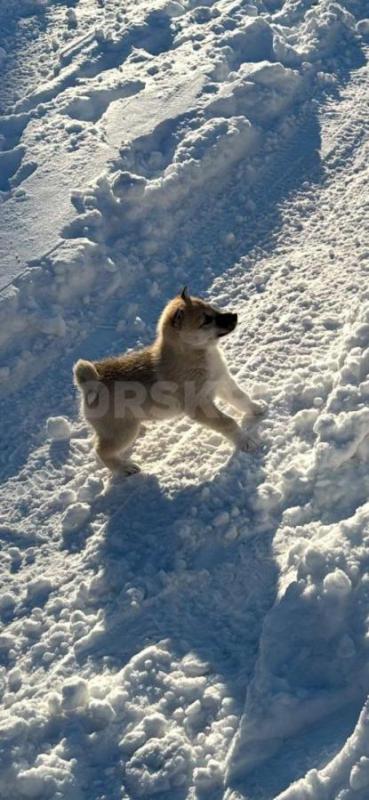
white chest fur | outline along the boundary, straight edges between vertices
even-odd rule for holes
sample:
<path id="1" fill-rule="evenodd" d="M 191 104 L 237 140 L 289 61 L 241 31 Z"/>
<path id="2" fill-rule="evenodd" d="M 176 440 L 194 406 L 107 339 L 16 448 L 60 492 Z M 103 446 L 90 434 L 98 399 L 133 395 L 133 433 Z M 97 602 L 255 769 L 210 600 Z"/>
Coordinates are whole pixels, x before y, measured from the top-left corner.
<path id="1" fill-rule="evenodd" d="M 209 349 L 207 356 L 208 380 L 212 382 L 217 384 L 222 382 L 227 372 L 227 369 L 223 354 L 217 347 Z"/>

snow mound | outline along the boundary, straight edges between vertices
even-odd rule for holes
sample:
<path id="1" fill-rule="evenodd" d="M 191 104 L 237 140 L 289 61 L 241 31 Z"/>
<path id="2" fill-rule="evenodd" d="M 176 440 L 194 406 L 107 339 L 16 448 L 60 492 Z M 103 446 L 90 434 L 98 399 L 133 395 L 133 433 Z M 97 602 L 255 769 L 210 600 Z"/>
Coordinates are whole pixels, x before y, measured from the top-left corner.
<path id="1" fill-rule="evenodd" d="M 276 800 L 309 800 L 313 797 L 343 798 L 341 800 L 365 800 L 368 794 L 369 780 L 369 718 L 368 699 L 364 706 L 354 731 L 345 743 L 343 747 L 327 766 L 320 770 L 312 770 L 301 780 L 293 784 L 286 790 L 279 794 Z"/>
<path id="2" fill-rule="evenodd" d="M 90 507 L 88 503 L 84 502 L 77 502 L 70 505 L 65 512 L 62 518 L 62 528 L 65 533 L 70 533 L 79 529 L 88 518 L 90 514 Z"/>
<path id="3" fill-rule="evenodd" d="M 48 438 L 54 441 L 65 441 L 70 439 L 72 431 L 71 426 L 68 420 L 64 417 L 49 417 L 47 421 L 47 432 Z"/>
<path id="4" fill-rule="evenodd" d="M 281 496 L 299 493 L 303 484 L 311 493 L 309 503 L 286 510 L 274 544 L 278 555 L 280 542 L 290 541 L 289 555 L 283 554 L 279 598 L 264 622 L 259 659 L 254 680 L 249 689 L 243 721 L 235 741 L 229 763 L 229 774 L 231 781 L 237 773 L 243 774 L 282 747 L 284 738 L 348 703 L 363 698 L 369 689 L 366 655 L 368 631 L 366 612 L 360 617 L 359 607 L 364 609 L 367 589 L 366 555 L 368 543 L 369 506 L 366 502 L 369 486 L 368 473 L 369 451 L 369 419 L 367 407 L 367 383 L 369 367 L 369 308 L 364 302 L 358 316 L 355 307 L 349 315 L 341 340 L 334 348 L 335 373 L 328 373 L 326 385 L 306 388 L 305 403 L 313 406 L 297 413 L 298 427 L 304 438 L 308 427 L 314 439 L 312 451 L 304 467 L 291 464 L 288 482 L 280 485 Z M 325 398 L 318 412 L 314 406 L 315 397 Z"/>

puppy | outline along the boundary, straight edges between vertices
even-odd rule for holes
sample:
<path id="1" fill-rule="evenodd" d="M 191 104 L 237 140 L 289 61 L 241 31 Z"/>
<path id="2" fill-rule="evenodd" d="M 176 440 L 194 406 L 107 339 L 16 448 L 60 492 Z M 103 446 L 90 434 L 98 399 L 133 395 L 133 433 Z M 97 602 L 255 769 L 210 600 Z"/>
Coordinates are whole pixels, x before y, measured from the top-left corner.
<path id="1" fill-rule="evenodd" d="M 225 400 L 238 410 L 253 417 L 261 415 L 266 406 L 255 402 L 237 384 L 230 374 L 218 346 L 221 339 L 232 332 L 237 324 L 237 314 L 220 311 L 201 299 L 189 296 L 185 290 L 167 304 L 159 318 L 156 340 L 145 349 L 93 362 L 80 359 L 74 366 L 74 380 L 82 395 L 82 412 L 87 422 L 94 428 L 96 435 L 96 451 L 101 460 L 110 470 L 128 474 L 138 471 L 138 467 L 130 461 L 119 457 L 136 440 L 142 421 L 162 419 L 183 414 L 228 438 L 234 446 L 246 451 L 252 449 L 253 442 L 234 420 L 218 408 L 213 400 L 217 396 Z"/>

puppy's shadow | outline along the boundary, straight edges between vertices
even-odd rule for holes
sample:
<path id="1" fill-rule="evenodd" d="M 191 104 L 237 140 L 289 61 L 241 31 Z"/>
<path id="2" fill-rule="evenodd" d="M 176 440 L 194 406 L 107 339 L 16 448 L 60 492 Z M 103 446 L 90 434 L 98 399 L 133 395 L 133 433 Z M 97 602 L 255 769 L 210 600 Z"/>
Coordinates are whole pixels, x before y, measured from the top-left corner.
<path id="1" fill-rule="evenodd" d="M 49 452 L 50 461 L 55 468 L 58 468 L 64 465 L 68 460 L 70 456 L 70 441 L 53 441 L 50 443 Z"/>
<path id="2" fill-rule="evenodd" d="M 144 647 L 163 639 L 170 639 L 172 651 L 180 657 L 189 651 L 196 651 L 222 679 L 231 684 L 231 695 L 238 694 L 243 699 L 246 677 L 253 668 L 263 614 L 273 601 L 276 589 L 276 570 L 270 548 L 277 520 L 269 525 L 254 511 L 258 485 L 263 481 L 264 454 L 251 455 L 236 453 L 213 478 L 174 489 L 162 486 L 156 476 L 142 473 L 120 481 L 112 480 L 104 495 L 94 503 L 93 512 L 95 519 L 101 517 L 103 528 L 94 551 L 99 570 L 101 593 L 99 602 L 104 614 L 104 629 L 91 650 L 81 653 L 78 657 L 100 660 L 109 655 L 119 668 Z M 251 628 L 245 622 L 245 639 L 242 643 L 242 619 L 255 615 L 255 605 L 258 611 Z"/>
<path id="3" fill-rule="evenodd" d="M 167 484 L 161 483 L 157 476 L 143 472 L 125 479 L 112 479 L 103 496 L 98 497 L 92 507 L 93 529 L 101 519 L 101 528 L 86 551 L 86 556 L 97 577 L 91 602 L 99 612 L 99 630 L 74 650 L 81 667 L 85 662 L 97 674 L 103 671 L 108 660 L 111 669 L 118 672 L 136 655 L 149 646 L 164 642 L 170 650 L 173 671 L 176 661 L 193 652 L 204 663 L 211 682 L 221 682 L 226 686 L 225 693 L 234 699 L 238 713 L 242 712 L 246 688 L 254 670 L 263 618 L 275 599 L 277 572 L 270 550 L 276 521 L 261 532 L 254 504 L 259 484 L 263 482 L 264 453 L 253 455 L 237 453 L 211 478 L 203 481 L 195 476 L 184 486 L 183 475 Z M 142 704 L 152 705 L 158 702 L 156 681 L 146 680 L 142 686 Z M 188 781 L 182 788 L 171 790 L 171 800 L 184 800 L 188 795 Z M 214 800 L 219 796 L 214 789 Z M 165 791 L 160 797 L 169 797 Z"/>

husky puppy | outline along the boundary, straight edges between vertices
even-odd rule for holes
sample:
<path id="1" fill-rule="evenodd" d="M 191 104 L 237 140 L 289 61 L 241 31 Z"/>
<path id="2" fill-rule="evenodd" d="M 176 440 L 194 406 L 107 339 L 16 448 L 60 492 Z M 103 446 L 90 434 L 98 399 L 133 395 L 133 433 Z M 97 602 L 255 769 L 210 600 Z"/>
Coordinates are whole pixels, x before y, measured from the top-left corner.
<path id="1" fill-rule="evenodd" d="M 93 362 L 80 359 L 74 366 L 74 380 L 82 395 L 82 412 L 87 422 L 94 428 L 96 435 L 95 445 L 98 456 L 108 468 L 128 475 L 139 470 L 136 464 L 118 457 L 135 441 L 144 420 L 156 420 L 186 414 L 195 421 L 227 437 L 236 447 L 247 451 L 253 448 L 254 442 L 241 428 L 234 419 L 218 408 L 213 399 L 217 396 L 225 400 L 238 410 L 252 417 L 263 415 L 266 406 L 255 402 L 237 384 L 230 374 L 218 346 L 221 339 L 233 331 L 237 324 L 237 314 L 220 311 L 201 299 L 189 296 L 186 289 L 166 305 L 158 322 L 156 339 L 151 345 L 141 350 Z"/>

